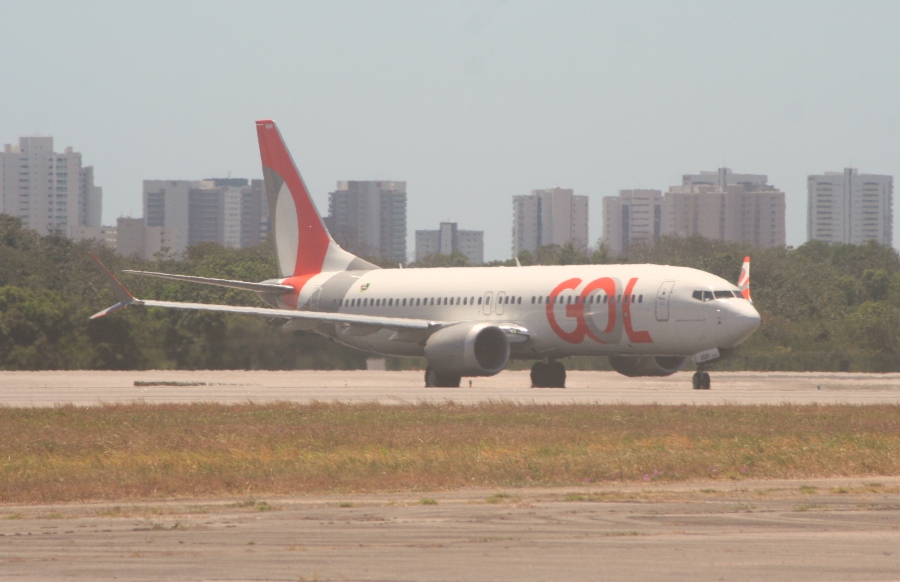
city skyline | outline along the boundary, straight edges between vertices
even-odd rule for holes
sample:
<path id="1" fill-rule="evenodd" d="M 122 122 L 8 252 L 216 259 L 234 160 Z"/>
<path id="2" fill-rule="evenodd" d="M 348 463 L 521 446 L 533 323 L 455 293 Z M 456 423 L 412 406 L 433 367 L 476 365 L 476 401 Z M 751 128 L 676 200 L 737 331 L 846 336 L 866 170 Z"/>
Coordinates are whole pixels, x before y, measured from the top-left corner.
<path id="1" fill-rule="evenodd" d="M 23 135 L 52 134 L 60 146 L 74 146 L 96 170 L 95 182 L 104 188 L 104 225 L 140 213 L 141 180 L 160 177 L 228 176 L 261 177 L 253 121 L 272 117 L 295 146 L 294 156 L 320 210 L 336 180 L 404 179 L 427 203 L 409 206 L 408 232 L 449 219 L 485 233 L 485 260 L 509 256 L 509 197 L 559 185 L 595 199 L 589 230 L 594 244 L 601 234 L 600 199 L 624 189 L 664 189 L 688 169 L 727 166 L 765 175 L 787 195 L 787 244 L 796 246 L 806 240 L 806 176 L 826 168 L 857 167 L 872 174 L 899 175 L 900 79 L 890 74 L 900 43 L 891 26 L 900 16 L 897 3 L 639 3 L 616 5 L 591 2 L 548 4 L 538 2 L 366 3 L 160 3 L 149 5 L 96 2 L 56 5 L 48 12 L 41 3 L 10 3 L 5 8 L 2 31 L 7 45 L 29 47 L 0 67 L 0 135 L 5 143 Z M 849 82 L 834 83 L 837 71 L 852 72 Z"/>

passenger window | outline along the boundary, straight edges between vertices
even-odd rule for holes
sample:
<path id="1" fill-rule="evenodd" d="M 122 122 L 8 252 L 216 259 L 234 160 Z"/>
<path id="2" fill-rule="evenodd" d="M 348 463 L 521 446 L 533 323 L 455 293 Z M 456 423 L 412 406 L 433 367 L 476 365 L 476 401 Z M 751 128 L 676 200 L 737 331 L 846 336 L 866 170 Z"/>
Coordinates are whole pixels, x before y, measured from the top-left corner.
<path id="1" fill-rule="evenodd" d="M 605 294 L 603 297 L 602 303 L 606 304 L 607 302 L 607 297 Z"/>
<path id="2" fill-rule="evenodd" d="M 636 295 L 632 294 L 631 299 L 631 303 L 634 303 L 635 301 L 635 296 Z"/>
<path id="3" fill-rule="evenodd" d="M 478 305 L 481 305 L 482 303 L 482 297 L 479 297 L 478 300 Z"/>
<path id="4" fill-rule="evenodd" d="M 531 299 L 531 303 L 534 304 L 535 304 L 536 300 L 535 296 L 532 296 Z"/>
<path id="5" fill-rule="evenodd" d="M 517 304 L 521 304 L 522 300 L 522 298 L 523 297 L 519 296 L 517 298 Z"/>
<path id="6" fill-rule="evenodd" d="M 467 298 L 463 298 L 463 305 L 468 305 L 468 301 Z"/>
<path id="7" fill-rule="evenodd" d="M 474 305 L 475 303 L 475 299 L 474 297 L 470 297 L 470 304 Z"/>
<path id="8" fill-rule="evenodd" d="M 389 298 L 388 306 L 393 306 L 393 298 L 391 298 L 390 300 Z"/>
<path id="9" fill-rule="evenodd" d="M 538 299 L 538 304 L 543 304 L 543 296 L 539 296 Z"/>
<path id="10" fill-rule="evenodd" d="M 640 295 L 638 297 L 638 303 L 642 303 L 642 297 L 644 296 Z"/>

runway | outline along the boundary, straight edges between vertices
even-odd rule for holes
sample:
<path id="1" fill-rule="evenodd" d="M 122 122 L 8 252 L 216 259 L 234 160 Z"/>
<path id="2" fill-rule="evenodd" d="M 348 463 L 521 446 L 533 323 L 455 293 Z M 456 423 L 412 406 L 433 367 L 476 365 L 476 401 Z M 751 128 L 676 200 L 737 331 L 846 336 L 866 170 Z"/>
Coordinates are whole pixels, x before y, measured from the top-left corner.
<path id="1" fill-rule="evenodd" d="M 542 580 L 563 579 L 658 580 L 900 580 L 900 476 L 850 478 L 750 481 L 588 483 L 576 488 L 498 489 L 278 497 L 252 492 L 237 500 L 204 498 L 31 506 L 0 505 L 0 579 L 236 580 Z M 900 403 L 900 374 L 713 373 L 713 390 L 693 391 L 686 372 L 666 378 L 627 378 L 611 372 L 570 372 L 567 389 L 531 389 L 527 372 L 506 372 L 452 389 L 423 388 L 422 372 L 309 372 L 194 371 L 80 372 L 0 372 L 0 405 L 18 407 L 114 403 L 326 401 L 399 403 L 508 401 L 525 403 L 742 404 Z"/>
<path id="2" fill-rule="evenodd" d="M 716 580 L 767 581 L 898 580 L 900 569 L 900 478 L 819 480 L 587 485 L 568 489 L 487 490 L 395 494 L 182 501 L 54 506 L 0 507 L 0 576 L 5 580 L 117 579 L 122 580 L 536 580 L 639 580 L 694 581 Z"/>
<path id="3" fill-rule="evenodd" d="M 565 403 L 695 404 L 820 404 L 849 403 L 853 404 L 900 403 L 900 374 L 804 373 L 765 372 L 712 372 L 712 390 L 692 391 L 689 372 L 662 378 L 628 378 L 613 372 L 569 372 L 566 389 L 531 389 L 528 371 L 506 371 L 488 378 L 463 379 L 461 388 L 424 388 L 422 372 L 348 371 L 53 371 L 48 372 L 0 372 L 0 405 L 12 406 L 95 405 L 100 403 L 239 402 L 259 402 L 286 401 L 306 403 L 314 401 L 377 402 L 388 404 L 451 401 L 468 404 L 487 401 L 558 404 Z"/>

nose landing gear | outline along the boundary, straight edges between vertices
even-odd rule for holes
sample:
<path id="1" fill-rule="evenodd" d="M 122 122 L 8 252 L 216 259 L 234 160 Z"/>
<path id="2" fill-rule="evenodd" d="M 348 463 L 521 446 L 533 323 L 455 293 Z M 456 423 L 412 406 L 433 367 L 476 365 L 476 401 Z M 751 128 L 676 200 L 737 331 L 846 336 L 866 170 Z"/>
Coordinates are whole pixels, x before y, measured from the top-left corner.
<path id="1" fill-rule="evenodd" d="M 531 380 L 533 388 L 565 388 L 566 372 L 564 365 L 561 362 L 553 361 L 546 362 L 540 361 L 534 364 L 531 370 Z"/>

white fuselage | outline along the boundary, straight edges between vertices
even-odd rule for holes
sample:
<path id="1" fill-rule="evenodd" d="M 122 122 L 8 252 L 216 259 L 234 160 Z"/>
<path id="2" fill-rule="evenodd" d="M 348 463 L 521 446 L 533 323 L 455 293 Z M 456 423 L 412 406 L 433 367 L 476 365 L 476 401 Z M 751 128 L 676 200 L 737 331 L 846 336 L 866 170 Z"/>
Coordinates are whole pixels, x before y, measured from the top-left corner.
<path id="1" fill-rule="evenodd" d="M 713 348 L 734 348 L 759 326 L 759 316 L 751 303 L 741 297 L 736 286 L 715 275 L 689 268 L 654 265 L 574 265 L 564 266 L 406 269 L 330 272 L 313 275 L 303 283 L 299 295 L 283 296 L 276 301 L 283 308 L 438 321 L 487 322 L 523 328 L 521 342 L 510 343 L 513 358 L 556 358 L 578 355 L 691 355 Z M 404 340 L 391 330 L 383 329 L 362 334 L 345 324 L 323 324 L 316 330 L 352 347 L 388 355 L 423 356 L 423 344 Z"/>

